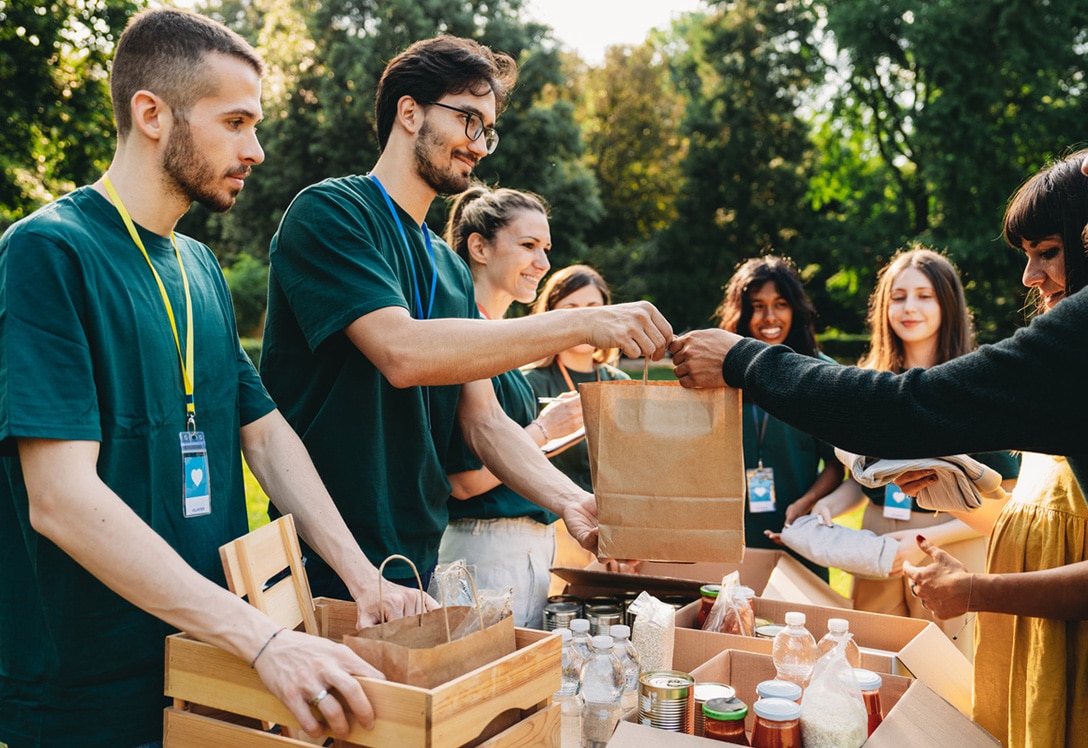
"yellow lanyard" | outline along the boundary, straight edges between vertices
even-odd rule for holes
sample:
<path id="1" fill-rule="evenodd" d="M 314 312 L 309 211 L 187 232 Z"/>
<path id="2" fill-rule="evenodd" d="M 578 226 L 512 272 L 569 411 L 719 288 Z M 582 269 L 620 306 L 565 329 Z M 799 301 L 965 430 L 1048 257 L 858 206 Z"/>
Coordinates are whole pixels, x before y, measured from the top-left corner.
<path id="1" fill-rule="evenodd" d="M 179 266 L 185 295 L 186 309 L 186 352 L 182 354 L 174 313 L 166 290 L 123 203 L 107 175 L 103 179 L 103 183 L 113 203 L 125 224 L 132 239 L 143 255 L 157 283 L 170 323 L 179 357 L 186 398 L 187 428 L 191 431 L 195 431 L 195 410 L 193 381 L 194 343 L 192 304 L 188 280 L 173 231 L 170 238 L 173 245 Z"/>

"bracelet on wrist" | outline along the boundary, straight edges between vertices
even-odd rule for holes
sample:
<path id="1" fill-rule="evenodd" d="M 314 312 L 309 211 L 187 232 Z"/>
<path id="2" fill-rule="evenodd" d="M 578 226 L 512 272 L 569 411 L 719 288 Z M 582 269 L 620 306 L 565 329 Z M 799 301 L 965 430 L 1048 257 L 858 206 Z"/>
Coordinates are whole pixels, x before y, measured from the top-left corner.
<path id="1" fill-rule="evenodd" d="M 550 439 L 548 434 L 542 423 L 538 420 L 534 419 L 531 424 L 535 424 L 540 431 L 546 444 Z"/>
<path id="2" fill-rule="evenodd" d="M 250 664 L 251 669 L 255 668 L 255 663 L 276 636 L 283 631 L 286 630 L 286 627 L 281 627 L 270 636 L 260 648 Z"/>

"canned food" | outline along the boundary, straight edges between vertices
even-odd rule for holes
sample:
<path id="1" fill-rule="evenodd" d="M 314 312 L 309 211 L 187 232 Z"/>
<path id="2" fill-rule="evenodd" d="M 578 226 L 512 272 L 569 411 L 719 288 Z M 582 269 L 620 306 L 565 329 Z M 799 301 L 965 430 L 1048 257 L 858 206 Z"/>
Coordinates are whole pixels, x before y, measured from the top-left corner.
<path id="1" fill-rule="evenodd" d="M 624 623 L 633 628 L 633 624 L 635 616 L 629 612 L 630 604 L 642 593 L 639 591 L 624 591 L 619 594 L 623 607 L 624 619 Z"/>
<path id="2" fill-rule="evenodd" d="M 602 605 L 591 607 L 587 607 L 585 615 L 586 619 L 589 620 L 592 635 L 606 635 L 610 633 L 610 626 L 621 623 L 623 619 L 623 614 L 621 605 L 617 604 L 615 605 Z"/>
<path id="3" fill-rule="evenodd" d="M 561 628 L 568 628 L 571 621 L 579 617 L 581 608 L 578 604 L 571 602 L 548 602 L 543 609 L 543 620 L 544 630 L 549 631 Z"/>
<path id="4" fill-rule="evenodd" d="M 735 689 L 731 686 L 726 684 L 713 682 L 695 683 L 693 688 L 694 710 L 693 734 L 701 737 L 704 733 L 704 718 L 702 707 L 705 702 L 717 698 L 730 699 L 735 697 Z"/>
<path id="5" fill-rule="evenodd" d="M 694 678 L 689 674 L 680 671 L 668 670 L 642 672 L 639 679 L 639 723 L 664 730 L 688 734 L 692 734 L 694 722 L 694 700 L 693 696 Z"/>
<path id="6" fill-rule="evenodd" d="M 771 625 L 757 626 L 755 629 L 755 634 L 756 638 L 774 639 L 778 633 L 786 627 L 780 624 L 769 624 Z"/>
<path id="7" fill-rule="evenodd" d="M 564 594 L 558 594 L 547 597 L 546 603 L 573 603 L 578 606 L 579 618 L 583 611 L 583 602 L 582 598 L 574 595 Z"/>

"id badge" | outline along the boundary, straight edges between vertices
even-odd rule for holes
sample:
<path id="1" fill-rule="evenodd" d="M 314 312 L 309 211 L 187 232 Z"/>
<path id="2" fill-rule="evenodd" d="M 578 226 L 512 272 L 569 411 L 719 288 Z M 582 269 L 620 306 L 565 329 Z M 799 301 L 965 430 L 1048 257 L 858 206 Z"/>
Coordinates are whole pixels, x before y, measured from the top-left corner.
<path id="1" fill-rule="evenodd" d="M 904 493 L 895 483 L 886 485 L 885 490 L 884 505 L 883 516 L 888 519 L 905 520 L 911 520 L 911 511 L 912 497 Z"/>
<path id="2" fill-rule="evenodd" d="M 203 431 L 184 431 L 179 433 L 183 471 L 183 517 L 190 518 L 211 514 L 208 459 Z"/>
<path id="3" fill-rule="evenodd" d="M 773 467 L 759 467 L 745 471 L 747 475 L 749 502 L 749 512 L 754 513 L 761 513 L 774 512 L 776 507 L 775 497 Z"/>

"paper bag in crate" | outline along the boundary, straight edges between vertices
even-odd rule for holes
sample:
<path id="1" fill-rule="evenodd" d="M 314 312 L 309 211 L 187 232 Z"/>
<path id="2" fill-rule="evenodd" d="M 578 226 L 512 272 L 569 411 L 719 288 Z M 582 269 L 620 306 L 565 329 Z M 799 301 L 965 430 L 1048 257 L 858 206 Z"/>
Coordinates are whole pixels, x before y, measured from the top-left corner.
<path id="1" fill-rule="evenodd" d="M 419 615 L 409 616 L 357 631 L 353 636 L 345 636 L 343 642 L 393 682 L 431 689 L 514 652 L 516 647 L 513 619 L 510 615 L 486 627 L 479 607 L 455 606 L 442 608 Z M 480 617 L 480 627 L 459 638 L 451 638 L 451 632 L 456 632 L 466 617 L 471 615 Z M 389 556 L 380 568 L 380 572 L 389 560 L 398 559 L 412 563 L 402 555 Z"/>
<path id="2" fill-rule="evenodd" d="M 740 393 L 733 389 L 685 389 L 676 382 L 646 381 L 608 381 L 580 385 L 592 480 L 597 501 L 600 529 L 598 553 L 599 557 L 680 562 L 740 562 L 743 556 L 745 488 Z"/>

